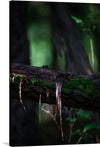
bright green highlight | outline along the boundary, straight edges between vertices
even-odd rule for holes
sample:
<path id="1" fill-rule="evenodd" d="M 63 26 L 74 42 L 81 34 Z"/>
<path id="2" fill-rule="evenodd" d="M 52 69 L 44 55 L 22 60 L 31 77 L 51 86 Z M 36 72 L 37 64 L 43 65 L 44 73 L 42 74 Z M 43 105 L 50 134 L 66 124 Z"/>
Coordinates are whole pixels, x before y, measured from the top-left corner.
<path id="1" fill-rule="evenodd" d="M 84 133 L 89 130 L 94 129 L 100 129 L 100 125 L 94 124 L 96 123 L 92 123 L 87 125 L 86 125 L 83 130 L 83 134 Z"/>
<path id="2" fill-rule="evenodd" d="M 83 20 L 74 16 L 72 16 L 72 19 L 74 19 L 76 23 L 80 23 L 81 25 L 85 25 L 84 24 Z"/>
<path id="3" fill-rule="evenodd" d="M 38 21 L 38 22 L 31 24 L 28 28 L 28 34 L 30 49 L 30 57 L 31 65 L 37 66 L 48 65 L 50 68 L 52 65 L 52 60 L 53 56 L 52 51 L 53 46 L 52 48 L 51 34 L 50 29 L 50 25 L 48 21 Z"/>

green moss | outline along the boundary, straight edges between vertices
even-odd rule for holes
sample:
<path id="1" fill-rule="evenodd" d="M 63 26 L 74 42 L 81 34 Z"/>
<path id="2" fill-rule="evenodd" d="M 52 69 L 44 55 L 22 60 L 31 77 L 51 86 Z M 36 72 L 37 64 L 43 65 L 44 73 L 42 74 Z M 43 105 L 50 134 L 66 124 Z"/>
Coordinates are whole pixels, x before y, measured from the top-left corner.
<path id="1" fill-rule="evenodd" d="M 40 80 L 35 79 L 37 78 L 33 78 L 30 80 L 31 84 L 34 84 L 38 83 L 40 85 L 44 87 L 45 86 L 46 87 L 50 87 L 51 85 L 51 83 Z M 12 77 L 10 77 L 10 82 L 14 82 L 14 79 L 18 81 L 20 80 L 18 79 L 22 79 L 23 80 L 25 78 L 24 75 L 20 75 L 16 74 L 17 75 L 12 75 Z"/>
<path id="2" fill-rule="evenodd" d="M 20 76 L 18 75 L 13 76 L 16 78 Z"/>
<path id="3" fill-rule="evenodd" d="M 51 83 L 40 80 L 39 83 L 40 81 L 41 86 L 47 86 L 47 87 L 51 86 Z"/>
<path id="4" fill-rule="evenodd" d="M 71 93 L 71 89 L 66 87 L 65 89 L 63 86 L 62 90 L 64 93 L 69 94 Z"/>
<path id="5" fill-rule="evenodd" d="M 18 81 L 18 83 L 21 78 L 22 80 L 26 78 L 25 77 L 24 75 L 20 75 L 16 74 L 17 75 L 11 75 L 10 78 L 10 82 Z"/>
<path id="6" fill-rule="evenodd" d="M 38 82 L 38 84 L 41 84 L 39 85 L 47 87 L 51 86 L 51 83 L 40 80 L 37 80 L 36 78 L 32 78 L 34 79 L 31 79 L 31 83 L 34 84 Z"/>
<path id="7" fill-rule="evenodd" d="M 20 78 L 23 79 L 24 77 L 24 75 L 20 75 Z"/>
<path id="8" fill-rule="evenodd" d="M 79 79 L 75 77 L 69 81 L 65 81 L 63 84 L 62 88 L 62 92 L 66 94 L 71 94 L 73 92 L 74 94 L 86 97 L 90 97 L 92 98 L 96 97 L 100 97 L 100 84 L 98 83 L 94 83 L 88 79 L 84 78 Z M 48 88 L 49 90 L 50 86 L 54 86 L 56 85 L 48 82 L 46 82 L 42 80 L 38 80 L 35 78 L 34 78 L 30 80 L 27 80 L 27 82 L 31 83 L 30 82 L 32 83 L 30 84 L 40 85 L 42 89 L 43 88 L 46 87 L 47 90 Z M 18 83 L 20 79 L 24 80 L 24 78 L 26 82 L 26 80 L 24 76 L 22 75 L 11 75 L 10 78 L 10 82 L 14 83 L 12 82 L 17 81 Z"/>
<path id="9" fill-rule="evenodd" d="M 62 92 L 64 92 L 66 94 L 71 94 L 69 93 L 74 92 L 76 94 L 81 95 L 85 97 L 91 96 L 92 97 L 100 97 L 100 84 L 93 83 L 93 82 L 86 78 L 80 78 L 82 79 L 74 78 L 69 81 L 64 82 L 62 88 Z"/>
<path id="10" fill-rule="evenodd" d="M 21 79 L 25 78 L 24 75 L 19 75 L 17 74 L 12 76 L 14 76 L 14 78 L 21 78 Z"/>
<path id="11" fill-rule="evenodd" d="M 11 78 L 10 76 L 10 82 L 14 83 L 14 77 Z"/>
<path id="12" fill-rule="evenodd" d="M 34 78 L 32 79 L 31 80 L 32 85 L 33 84 L 39 81 L 35 78 Z"/>

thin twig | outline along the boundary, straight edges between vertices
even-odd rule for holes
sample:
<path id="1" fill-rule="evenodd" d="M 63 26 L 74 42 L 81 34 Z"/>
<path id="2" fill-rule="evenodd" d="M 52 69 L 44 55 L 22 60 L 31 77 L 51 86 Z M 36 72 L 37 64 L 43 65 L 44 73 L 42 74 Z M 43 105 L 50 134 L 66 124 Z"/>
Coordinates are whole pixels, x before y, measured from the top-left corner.
<path id="1" fill-rule="evenodd" d="M 25 112 L 26 112 L 26 109 L 23 103 L 21 95 L 21 90 L 22 84 L 22 80 L 20 78 L 19 87 L 19 94 L 20 102 L 22 105 Z"/>
<path id="2" fill-rule="evenodd" d="M 41 95 L 40 93 L 39 100 L 39 123 L 41 123 Z"/>

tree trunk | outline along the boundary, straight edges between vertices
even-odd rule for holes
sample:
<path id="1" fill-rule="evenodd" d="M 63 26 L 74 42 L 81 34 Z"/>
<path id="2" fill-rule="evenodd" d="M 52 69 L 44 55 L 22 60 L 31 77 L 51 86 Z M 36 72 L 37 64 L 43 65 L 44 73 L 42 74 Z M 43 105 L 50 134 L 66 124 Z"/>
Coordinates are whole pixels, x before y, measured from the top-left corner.
<path id="1" fill-rule="evenodd" d="M 69 12 L 68 8 L 68 4 L 62 3 L 53 3 L 50 5 L 51 9 L 53 22 L 53 30 L 54 44 L 56 48 L 56 49 L 61 56 L 62 49 L 64 51 L 66 60 L 67 67 L 67 71 L 69 71 L 80 74 L 92 74 L 93 71 L 92 71 L 87 54 L 84 47 L 77 30 L 74 20 L 72 20 L 71 15 Z"/>

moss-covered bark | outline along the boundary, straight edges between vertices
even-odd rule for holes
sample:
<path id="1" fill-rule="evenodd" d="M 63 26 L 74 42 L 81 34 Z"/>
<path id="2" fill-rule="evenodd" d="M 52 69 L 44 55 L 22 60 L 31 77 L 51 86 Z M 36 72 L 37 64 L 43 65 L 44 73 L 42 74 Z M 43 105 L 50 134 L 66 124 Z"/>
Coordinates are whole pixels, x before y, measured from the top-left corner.
<path id="1" fill-rule="evenodd" d="M 46 68 L 40 67 L 41 68 L 29 66 L 17 64 L 13 64 L 11 67 L 10 74 L 10 92 L 11 98 L 18 98 L 19 96 L 19 85 L 20 79 L 22 82 L 22 99 L 29 99 L 34 101 L 34 100 L 38 102 L 39 100 L 39 95 L 41 94 L 43 103 L 56 104 L 56 88 L 55 84 L 59 81 L 62 82 L 62 92 L 61 90 L 62 105 L 65 106 L 80 108 L 82 109 L 96 111 L 96 112 L 100 112 L 100 77 L 95 75 L 91 76 L 86 76 L 76 75 L 68 73 L 63 73 Z"/>

